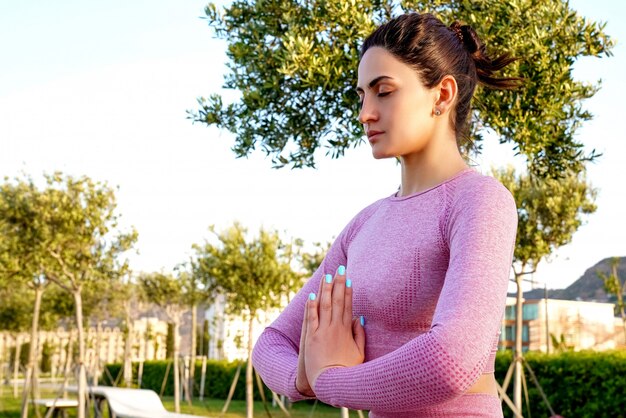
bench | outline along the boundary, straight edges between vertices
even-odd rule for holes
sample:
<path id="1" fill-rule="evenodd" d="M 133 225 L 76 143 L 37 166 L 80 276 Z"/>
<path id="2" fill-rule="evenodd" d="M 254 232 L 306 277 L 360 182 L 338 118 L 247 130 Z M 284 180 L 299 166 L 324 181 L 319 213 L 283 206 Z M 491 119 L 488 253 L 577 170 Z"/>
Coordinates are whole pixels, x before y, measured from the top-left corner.
<path id="1" fill-rule="evenodd" d="M 66 417 L 66 410 L 72 408 L 78 408 L 78 400 L 72 399 L 59 398 L 57 399 L 38 399 L 30 400 L 33 404 L 46 407 L 46 415 L 51 408 L 53 411 L 53 417 Z"/>
<path id="2" fill-rule="evenodd" d="M 104 386 L 92 386 L 87 388 L 87 393 L 94 398 L 98 412 L 102 411 L 101 405 L 105 400 L 108 405 L 110 418 L 201 418 L 200 416 L 187 414 L 173 413 L 166 410 L 156 392 L 147 389 L 120 388 Z M 77 391 L 77 387 L 68 388 L 69 391 Z"/>

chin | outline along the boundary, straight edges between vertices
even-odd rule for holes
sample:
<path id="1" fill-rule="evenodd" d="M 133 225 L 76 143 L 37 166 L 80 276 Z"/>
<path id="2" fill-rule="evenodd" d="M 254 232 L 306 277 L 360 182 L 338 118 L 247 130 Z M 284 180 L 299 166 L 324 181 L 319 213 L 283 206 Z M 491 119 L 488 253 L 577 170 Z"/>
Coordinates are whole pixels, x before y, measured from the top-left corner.
<path id="1" fill-rule="evenodd" d="M 381 159 L 393 158 L 397 155 L 392 153 L 381 151 L 383 150 L 377 150 L 376 147 L 372 147 L 372 154 L 373 158 L 378 160 Z"/>

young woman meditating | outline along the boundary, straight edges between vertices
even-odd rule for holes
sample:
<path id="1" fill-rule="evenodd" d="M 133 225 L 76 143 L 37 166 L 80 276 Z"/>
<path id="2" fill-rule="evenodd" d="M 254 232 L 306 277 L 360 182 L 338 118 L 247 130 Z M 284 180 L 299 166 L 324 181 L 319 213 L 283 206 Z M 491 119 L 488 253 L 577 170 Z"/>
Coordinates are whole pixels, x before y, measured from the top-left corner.
<path id="1" fill-rule="evenodd" d="M 469 167 L 461 151 L 462 141 L 467 140 L 470 105 L 477 83 L 494 88 L 512 88 L 519 82 L 517 78 L 497 78 L 492 74 L 514 60 L 506 55 L 491 59 L 473 28 L 456 22 L 448 27 L 431 14 L 410 13 L 399 16 L 377 28 L 362 44 L 356 89 L 361 101 L 360 119 L 376 159 L 396 157 L 401 163 L 399 190 L 366 206 L 345 226 L 332 245 L 320 266 L 281 314 L 260 336 L 253 351 L 253 365 L 270 388 L 294 401 L 315 398 L 333 406 L 370 411 L 370 417 L 503 417 L 494 376 L 494 364 L 504 310 L 517 227 L 517 209 L 511 193 L 498 181 Z M 326 204 L 341 205 L 341 200 Z"/>

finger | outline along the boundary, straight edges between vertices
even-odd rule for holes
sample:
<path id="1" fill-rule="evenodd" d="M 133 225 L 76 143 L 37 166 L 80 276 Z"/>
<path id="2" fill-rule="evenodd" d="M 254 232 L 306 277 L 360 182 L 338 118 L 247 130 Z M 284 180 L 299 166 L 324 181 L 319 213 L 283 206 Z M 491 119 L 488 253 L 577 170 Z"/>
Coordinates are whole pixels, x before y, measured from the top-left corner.
<path id="1" fill-rule="evenodd" d="M 345 284 L 346 276 L 345 278 L 346 270 L 344 265 L 340 265 L 336 273 L 333 281 L 332 298 L 332 310 L 331 321 L 336 324 L 344 324 L 344 319 L 343 321 L 345 305 Z"/>
<path id="2" fill-rule="evenodd" d="M 319 324 L 318 315 L 318 309 L 317 307 L 318 301 L 315 293 L 310 293 L 307 302 L 306 308 L 307 314 L 307 335 L 311 334 L 317 330 Z"/>
<path id="3" fill-rule="evenodd" d="M 353 322 L 353 334 L 355 342 L 358 348 L 361 355 L 365 357 L 365 330 L 362 324 L 361 320 L 362 316 L 360 318 L 356 318 Z"/>
<path id="4" fill-rule="evenodd" d="M 352 284 L 351 280 L 346 278 L 345 285 L 345 291 L 343 317 L 343 322 L 346 326 L 350 326 L 353 315 L 353 293 Z"/>
<path id="5" fill-rule="evenodd" d="M 333 284 L 332 275 L 326 274 L 323 279 L 321 294 L 319 296 L 319 325 L 325 327 L 329 325 L 331 321 L 332 309 L 332 292 Z"/>
<path id="6" fill-rule="evenodd" d="M 304 344 L 305 338 L 307 331 L 307 325 L 308 311 L 307 307 L 308 303 L 308 299 L 306 300 L 303 312 L 303 317 L 301 334 L 299 350 L 301 351 L 304 350 Z"/>
<path id="7" fill-rule="evenodd" d="M 327 275 L 322 275 L 321 279 L 320 280 L 318 288 L 318 292 L 315 294 L 319 296 L 322 295 L 323 286 L 325 282 L 325 276 Z M 319 314 L 319 303 L 318 305 L 318 316 Z"/>

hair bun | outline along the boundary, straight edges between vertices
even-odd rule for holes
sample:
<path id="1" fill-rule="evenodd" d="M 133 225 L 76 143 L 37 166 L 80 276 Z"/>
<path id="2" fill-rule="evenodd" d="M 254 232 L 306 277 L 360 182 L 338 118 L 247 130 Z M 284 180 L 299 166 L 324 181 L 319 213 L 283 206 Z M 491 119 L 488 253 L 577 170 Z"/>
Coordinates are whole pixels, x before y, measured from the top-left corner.
<path id="1" fill-rule="evenodd" d="M 472 54 L 479 50 L 482 43 L 481 42 L 478 36 L 471 26 L 467 25 L 463 25 L 458 21 L 456 21 L 451 24 L 449 28 L 453 31 L 469 53 Z"/>

